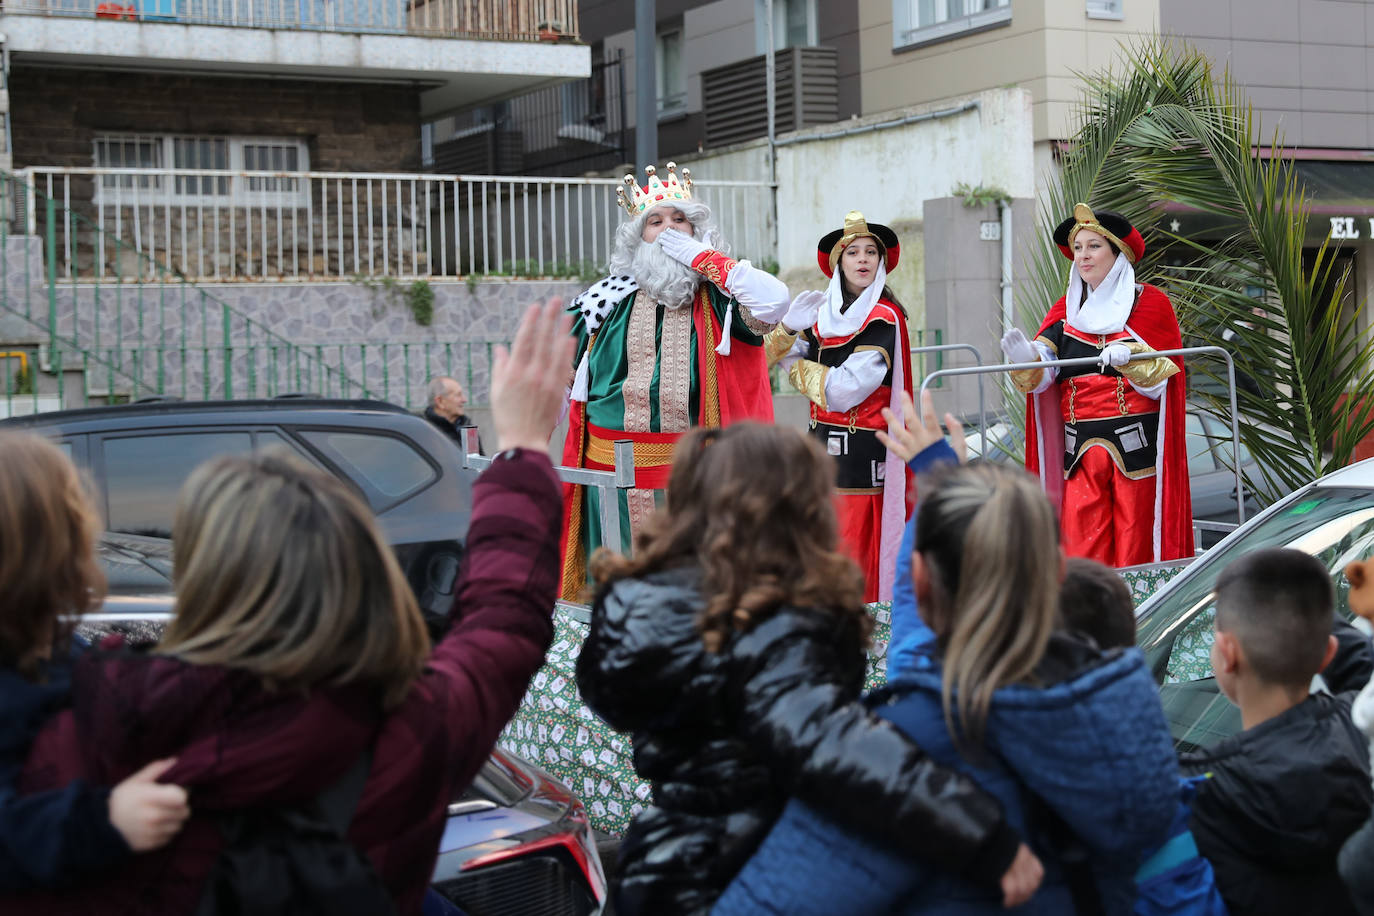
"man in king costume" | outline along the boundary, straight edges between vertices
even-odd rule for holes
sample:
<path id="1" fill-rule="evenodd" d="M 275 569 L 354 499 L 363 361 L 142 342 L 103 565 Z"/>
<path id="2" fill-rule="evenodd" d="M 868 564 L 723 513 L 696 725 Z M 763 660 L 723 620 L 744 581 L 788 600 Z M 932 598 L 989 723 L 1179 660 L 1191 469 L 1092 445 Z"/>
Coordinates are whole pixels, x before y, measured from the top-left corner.
<path id="1" fill-rule="evenodd" d="M 691 425 L 722 426 L 740 420 L 773 421 L 771 389 L 762 338 L 789 308 L 789 293 L 783 282 L 745 261 L 731 258 L 705 204 L 693 199 L 690 173 L 669 162 L 666 182 L 646 166 L 647 183 L 641 189 L 628 174 L 618 197 L 630 218 L 618 228 L 608 277 L 595 284 L 571 303 L 578 346 L 563 459 L 565 466 L 612 470 L 614 441 L 627 438 L 634 443 L 636 487 L 622 493 L 620 505 L 622 544 L 608 546 L 627 551 L 633 534 L 655 508 L 655 492 L 666 488 L 674 443 Z M 586 586 L 586 560 L 602 540 L 595 490 L 565 484 L 562 596 L 576 601 Z"/>

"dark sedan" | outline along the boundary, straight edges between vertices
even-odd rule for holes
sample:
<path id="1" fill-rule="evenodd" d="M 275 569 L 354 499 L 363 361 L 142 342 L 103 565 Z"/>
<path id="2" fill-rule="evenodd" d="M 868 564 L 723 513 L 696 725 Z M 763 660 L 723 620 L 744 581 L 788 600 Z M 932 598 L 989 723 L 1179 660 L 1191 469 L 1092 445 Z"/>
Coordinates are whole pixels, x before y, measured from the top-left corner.
<path id="1" fill-rule="evenodd" d="M 0 421 L 0 429 L 27 429 L 52 439 L 85 471 L 94 487 L 96 502 L 111 532 L 138 540 L 140 547 L 156 554 L 156 541 L 169 539 L 176 494 L 192 470 L 206 459 L 272 446 L 282 447 L 350 483 L 372 508 L 428 620 L 437 625 L 451 606 L 471 509 L 471 483 L 476 474 L 461 467 L 462 458 L 449 439 L 424 420 L 392 404 L 375 401 L 290 398 L 275 400 L 212 402 L 159 402 L 53 412 Z"/>

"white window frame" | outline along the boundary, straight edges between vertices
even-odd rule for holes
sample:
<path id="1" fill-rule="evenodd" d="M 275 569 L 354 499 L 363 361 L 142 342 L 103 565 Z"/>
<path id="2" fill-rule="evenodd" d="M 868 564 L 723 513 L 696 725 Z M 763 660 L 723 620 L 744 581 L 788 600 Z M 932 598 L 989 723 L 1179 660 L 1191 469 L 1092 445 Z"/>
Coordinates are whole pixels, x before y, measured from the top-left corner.
<path id="1" fill-rule="evenodd" d="M 310 205 L 310 181 L 306 178 L 284 180 L 295 182 L 295 189 L 273 190 L 250 187 L 255 183 L 278 181 L 279 179 L 250 178 L 235 174 L 222 179 L 216 177 L 174 176 L 169 184 L 166 176 L 130 176 L 122 180 L 115 176 L 99 176 L 95 183 L 95 204 L 129 206 L 135 199 L 141 204 L 164 202 L 187 206 L 255 206 L 304 208 Z M 96 167 L 106 166 L 99 157 L 102 144 L 125 142 L 137 144 L 156 144 L 158 169 L 172 169 L 177 140 L 210 141 L 225 141 L 228 171 L 236 173 L 245 171 L 245 147 L 265 145 L 285 147 L 297 151 L 297 173 L 307 173 L 310 168 L 308 145 L 303 138 L 245 135 L 199 135 L 174 133 L 160 134 L 109 132 L 93 138 L 92 161 Z M 228 186 L 225 192 L 188 193 L 179 189 L 189 182 Z"/>
<path id="2" fill-rule="evenodd" d="M 818 42 L 817 0 L 773 0 L 774 31 L 773 42 L 775 51 L 780 51 L 793 46 L 786 43 L 786 15 L 789 7 L 794 3 L 804 5 L 807 22 L 807 36 L 802 46 L 815 46 Z M 767 52 L 766 24 L 766 0 L 755 0 L 755 13 L 756 53 L 761 55 Z"/>
<path id="3" fill-rule="evenodd" d="M 925 24 L 920 23 L 919 7 L 922 0 L 893 0 L 893 50 L 909 49 L 1011 24 L 1012 18 L 1011 0 L 993 0 L 999 4 L 991 8 L 968 12 L 971 6 L 982 5 L 986 0 L 934 0 L 936 4 L 960 6 L 964 11 L 961 15 L 950 15 L 944 19 Z"/>
<path id="4" fill-rule="evenodd" d="M 656 109 L 659 119 L 671 118 L 686 114 L 688 109 L 687 102 L 688 95 L 683 56 L 684 32 L 680 26 L 662 30 L 657 34 L 655 40 Z M 668 68 L 663 51 L 665 39 L 675 35 L 678 45 L 678 54 L 676 79 L 679 91 L 670 96 L 663 92 L 664 75 Z"/>
<path id="5" fill-rule="evenodd" d="M 1120 21 L 1124 19 L 1124 0 L 1086 0 L 1086 17 L 1092 19 L 1099 19 Z"/>

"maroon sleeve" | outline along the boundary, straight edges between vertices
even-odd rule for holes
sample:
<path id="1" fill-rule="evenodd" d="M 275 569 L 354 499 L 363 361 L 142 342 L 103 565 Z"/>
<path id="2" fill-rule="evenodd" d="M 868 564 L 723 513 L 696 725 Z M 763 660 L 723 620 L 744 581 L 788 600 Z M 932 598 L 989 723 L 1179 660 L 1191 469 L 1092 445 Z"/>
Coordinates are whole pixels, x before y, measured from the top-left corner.
<path id="1" fill-rule="evenodd" d="M 558 544 L 561 515 L 560 488 L 547 455 L 520 449 L 511 457 L 498 457 L 475 483 L 466 557 L 451 618 L 452 628 L 430 656 L 425 687 L 445 698 L 444 706 L 451 711 L 450 737 L 470 758 L 483 759 L 518 705 L 534 672 L 541 666 L 553 635 L 552 616 L 559 579 Z"/>

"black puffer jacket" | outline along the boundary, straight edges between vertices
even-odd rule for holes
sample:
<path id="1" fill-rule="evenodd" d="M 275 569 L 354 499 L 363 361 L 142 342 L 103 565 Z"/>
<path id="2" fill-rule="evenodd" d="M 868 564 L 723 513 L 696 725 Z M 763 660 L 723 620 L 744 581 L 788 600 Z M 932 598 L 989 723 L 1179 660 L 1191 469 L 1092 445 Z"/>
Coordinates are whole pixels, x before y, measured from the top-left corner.
<path id="1" fill-rule="evenodd" d="M 1339 699 L 1316 693 L 1287 712 L 1220 742 L 1209 751 L 1186 756 L 1182 761 L 1186 774 L 1210 773 L 1193 802 L 1191 828 L 1201 853 L 1212 862 L 1219 888 L 1232 916 L 1285 916 L 1302 913 L 1354 916 L 1356 911 L 1337 872 L 1336 859 L 1343 842 L 1368 818 L 1372 797 L 1366 743 Z"/>
<path id="2" fill-rule="evenodd" d="M 617 730 L 632 732 L 636 771 L 653 785 L 653 806 L 634 819 L 620 850 L 614 902 L 619 916 L 705 913 L 761 841 L 790 795 L 798 796 L 851 828 L 879 836 L 896 847 L 987 883 L 996 883 L 1013 858 L 1019 838 L 1005 822 L 999 804 L 964 776 L 936 765 L 891 725 L 872 716 L 858 703 L 865 662 L 856 624 L 813 609 L 783 608 L 715 653 L 707 653 L 695 622 L 704 605 L 697 568 L 683 568 L 616 583 L 595 603 L 589 634 L 577 662 L 578 686 L 587 705 Z"/>

